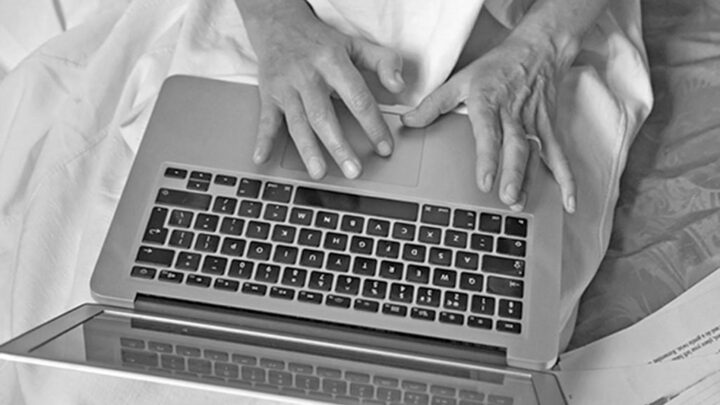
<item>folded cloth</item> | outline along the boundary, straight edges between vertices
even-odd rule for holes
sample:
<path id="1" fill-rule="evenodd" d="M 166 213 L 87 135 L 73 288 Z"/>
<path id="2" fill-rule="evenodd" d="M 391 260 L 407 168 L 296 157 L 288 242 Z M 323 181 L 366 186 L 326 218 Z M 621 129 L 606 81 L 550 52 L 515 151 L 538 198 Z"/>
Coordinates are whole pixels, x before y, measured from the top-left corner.
<path id="1" fill-rule="evenodd" d="M 232 0 L 137 0 L 103 7 L 92 18 L 44 44 L 0 82 L 0 263 L 0 309 L 0 341 L 6 340 L 84 302 L 90 301 L 89 277 L 161 84 L 168 75 L 181 73 L 238 81 L 256 81 L 257 64 L 240 16 Z M 568 336 L 576 303 L 596 270 L 606 248 L 619 181 L 628 148 L 637 129 L 649 111 L 652 100 L 640 31 L 639 4 L 635 1 L 613 0 L 608 12 L 600 18 L 583 43 L 583 52 L 561 86 L 557 130 L 578 180 L 578 211 L 565 217 L 561 318 Z M 372 4 L 396 17 L 383 19 L 384 12 L 356 12 L 359 1 L 312 1 L 316 13 L 340 29 L 366 36 L 381 44 L 395 46 L 404 55 L 416 57 L 417 74 L 405 102 L 414 103 L 446 79 L 484 2 L 443 2 L 412 0 L 376 1 Z M 91 378 L 53 374 L 40 368 L 16 367 L 9 363 L 0 363 L 0 392 L 0 403 L 90 403 L 131 398 L 133 403 L 190 403 L 192 396 L 182 397 L 138 383 L 110 387 Z M 514 2 L 488 1 L 487 6 L 500 22 L 512 26 L 524 9 Z M 426 52 L 417 52 L 418 38 L 423 38 Z M 453 10 L 465 6 L 466 14 Z M 426 5 L 432 12 L 420 12 Z"/>

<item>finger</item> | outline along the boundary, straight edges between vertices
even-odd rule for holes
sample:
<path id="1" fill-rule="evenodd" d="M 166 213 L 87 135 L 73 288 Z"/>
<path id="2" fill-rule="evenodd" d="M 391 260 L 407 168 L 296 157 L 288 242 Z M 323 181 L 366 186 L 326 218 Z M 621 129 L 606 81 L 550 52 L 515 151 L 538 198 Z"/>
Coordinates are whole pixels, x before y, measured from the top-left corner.
<path id="1" fill-rule="evenodd" d="M 530 148 L 521 124 L 517 117 L 510 116 L 508 112 L 502 111 L 501 118 L 503 134 L 502 153 L 502 166 L 500 178 L 499 198 L 513 210 L 518 211 L 524 208 L 524 193 L 523 186 Z"/>
<path id="2" fill-rule="evenodd" d="M 374 44 L 359 38 L 354 38 L 351 43 L 351 57 L 358 65 L 372 71 L 376 72 L 380 81 L 386 89 L 394 93 L 398 93 L 405 89 L 405 83 L 402 77 L 402 66 L 403 62 L 401 56 L 391 49 Z"/>
<path id="3" fill-rule="evenodd" d="M 402 121 L 404 125 L 412 127 L 424 127 L 435 121 L 438 117 L 451 111 L 462 101 L 459 96 L 459 92 L 452 81 L 441 86 L 424 98 L 417 107 L 402 116 Z"/>
<path id="4" fill-rule="evenodd" d="M 357 178 L 361 172 L 361 166 L 360 161 L 347 141 L 344 136 L 329 95 L 315 89 L 302 92 L 301 96 L 310 126 L 338 165 L 346 177 L 352 179 Z"/>
<path id="5" fill-rule="evenodd" d="M 574 213 L 576 209 L 576 187 L 574 178 L 569 163 L 561 146 L 554 133 L 552 126 L 552 122 L 545 103 L 540 102 L 538 106 L 536 119 L 538 132 L 543 144 L 543 156 L 546 164 L 551 171 L 560 188 L 564 207 L 567 213 Z"/>
<path id="6" fill-rule="evenodd" d="M 316 138 L 309 124 L 304 108 L 298 95 L 296 94 L 287 97 L 284 103 L 285 113 L 285 118 L 289 132 L 295 144 L 301 158 L 310 176 L 314 179 L 321 179 L 326 174 L 326 164 Z"/>
<path id="7" fill-rule="evenodd" d="M 488 192 L 492 189 L 495 179 L 498 167 L 499 153 L 502 141 L 502 135 L 498 113 L 495 106 L 488 104 L 486 99 L 481 98 L 470 99 L 468 105 L 468 112 L 474 135 L 476 147 L 476 177 L 478 185 L 481 191 Z"/>
<path id="8" fill-rule="evenodd" d="M 274 142 L 280 131 L 282 124 L 282 112 L 276 105 L 263 99 L 261 103 L 260 117 L 258 124 L 255 149 L 253 155 L 253 161 L 257 164 L 264 163 L 269 158 Z"/>
<path id="9" fill-rule="evenodd" d="M 391 154 L 393 149 L 393 141 L 388 127 L 380 111 L 374 98 L 361 75 L 349 59 L 341 60 L 333 66 L 327 67 L 324 71 L 325 79 L 328 85 L 336 91 L 366 133 L 378 154 L 382 156 L 387 156 Z"/>

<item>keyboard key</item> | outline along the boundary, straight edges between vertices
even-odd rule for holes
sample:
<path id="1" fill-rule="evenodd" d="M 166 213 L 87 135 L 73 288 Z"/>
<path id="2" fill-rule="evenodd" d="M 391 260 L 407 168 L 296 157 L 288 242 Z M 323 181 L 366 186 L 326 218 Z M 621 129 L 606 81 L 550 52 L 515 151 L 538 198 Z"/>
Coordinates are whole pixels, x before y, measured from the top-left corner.
<path id="1" fill-rule="evenodd" d="M 430 205 L 425 204 L 423 207 L 421 217 L 422 222 L 435 225 L 448 226 L 450 222 L 450 208 L 446 207 Z"/>
<path id="2" fill-rule="evenodd" d="M 293 187 L 289 185 L 271 182 L 267 182 L 263 192 L 262 199 L 275 202 L 286 203 L 290 201 Z"/>
<path id="3" fill-rule="evenodd" d="M 267 261 L 270 257 L 271 245 L 266 243 L 252 241 L 249 245 L 247 253 L 247 258 L 263 261 Z"/>
<path id="4" fill-rule="evenodd" d="M 512 300 L 500 299 L 498 307 L 498 315 L 505 318 L 520 319 L 522 318 L 522 302 Z"/>
<path id="5" fill-rule="evenodd" d="M 385 237 L 389 235 L 390 225 L 389 221 L 374 219 L 370 218 L 368 221 L 366 233 L 369 235 Z"/>
<path id="6" fill-rule="evenodd" d="M 138 266 L 134 266 L 131 271 L 131 277 L 147 279 L 154 279 L 157 271 L 156 269 L 150 267 Z"/>
<path id="7" fill-rule="evenodd" d="M 186 249 L 190 248 L 194 237 L 194 233 L 187 231 L 173 230 L 170 236 L 169 245 L 175 247 Z"/>
<path id="8" fill-rule="evenodd" d="M 214 365 L 214 369 L 215 375 L 220 377 L 234 379 L 238 378 L 240 370 L 238 366 L 233 364 L 222 362 L 216 362 Z"/>
<path id="9" fill-rule="evenodd" d="M 233 292 L 238 291 L 239 287 L 239 281 L 217 278 L 214 283 L 214 288 L 220 290 Z"/>
<path id="10" fill-rule="evenodd" d="M 327 232 L 325 236 L 325 240 L 323 245 L 325 249 L 344 251 L 347 246 L 348 236 L 344 234 L 341 234 L 333 232 Z"/>
<path id="11" fill-rule="evenodd" d="M 326 305 L 333 307 L 344 308 L 349 308 L 351 304 L 351 298 L 346 297 L 331 294 L 326 297 Z"/>
<path id="12" fill-rule="evenodd" d="M 242 287 L 241 291 L 246 294 L 252 295 L 263 296 L 267 293 L 267 286 L 260 284 L 245 282 Z"/>
<path id="13" fill-rule="evenodd" d="M 438 268 L 435 268 L 433 274 L 433 285 L 437 286 L 442 287 L 454 288 L 456 284 L 457 274 L 454 270 Z"/>
<path id="14" fill-rule="evenodd" d="M 370 399 L 375 397 L 375 388 L 371 385 L 367 384 L 351 383 L 349 391 L 351 396 L 359 398 L 366 398 Z"/>
<path id="15" fill-rule="evenodd" d="M 196 253 L 188 252 L 184 251 L 179 253 L 175 264 L 175 268 L 181 270 L 196 271 L 198 268 L 200 263 L 201 255 Z"/>
<path id="16" fill-rule="evenodd" d="M 323 295 L 319 293 L 307 291 L 300 291 L 298 295 L 298 301 L 317 304 L 321 304 L 322 303 Z"/>
<path id="17" fill-rule="evenodd" d="M 166 177 L 184 179 L 187 177 L 188 171 L 184 169 L 169 167 L 165 169 L 164 176 Z"/>
<path id="18" fill-rule="evenodd" d="M 258 264 L 254 279 L 257 281 L 268 283 L 277 283 L 280 273 L 280 266 L 262 263 Z"/>
<path id="19" fill-rule="evenodd" d="M 206 211 L 209 209 L 211 202 L 211 197 L 210 195 L 186 191 L 169 189 L 167 188 L 161 188 L 156 198 L 156 202 L 160 204 L 185 207 L 187 208 Z"/>
<path id="20" fill-rule="evenodd" d="M 503 278 L 497 277 L 489 276 L 487 282 L 487 290 L 489 293 L 511 297 L 518 298 L 522 298 L 524 294 L 523 287 L 524 285 L 522 281 Z"/>
<path id="21" fill-rule="evenodd" d="M 292 227 L 283 225 L 275 225 L 272 234 L 271 239 L 276 242 L 289 243 L 293 243 L 295 237 L 296 229 Z"/>
<path id="22" fill-rule="evenodd" d="M 130 350 L 126 349 L 121 349 L 121 360 L 123 364 L 133 365 L 140 366 L 144 366 L 157 367 L 159 359 L 159 355 L 157 353 L 153 353 L 141 351 Z"/>
<path id="23" fill-rule="evenodd" d="M 490 235 L 489 235 L 475 233 L 471 235 L 470 248 L 474 250 L 489 252 L 493 251 L 494 242 L 494 238 Z"/>
<path id="24" fill-rule="evenodd" d="M 165 222 L 168 215 L 168 209 L 160 207 L 154 207 L 151 212 L 143 239 L 144 242 L 164 244 L 167 237 L 168 231 L 165 227 Z"/>
<path id="25" fill-rule="evenodd" d="M 189 228 L 192 222 L 194 214 L 190 211 L 174 209 L 171 214 L 168 221 L 168 225 L 176 227 Z"/>
<path id="26" fill-rule="evenodd" d="M 322 231 L 314 230 L 306 228 L 302 228 L 299 233 L 298 242 L 299 244 L 307 246 L 318 247 L 320 246 L 322 235 Z"/>
<path id="27" fill-rule="evenodd" d="M 502 215 L 484 213 L 480 215 L 479 230 L 484 232 L 495 233 L 500 233 L 502 225 Z"/>
<path id="28" fill-rule="evenodd" d="M 407 307 L 403 305 L 385 303 L 382 310 L 383 314 L 395 316 L 404 317 L 407 315 Z"/>
<path id="29" fill-rule="evenodd" d="M 441 240 L 442 229 L 438 228 L 425 226 L 420 226 L 419 231 L 418 240 L 423 243 L 430 244 L 439 244 Z"/>
<path id="30" fill-rule="evenodd" d="M 194 229 L 203 231 L 214 232 L 217 228 L 219 221 L 219 217 L 215 215 L 203 214 L 198 214 L 195 222 Z"/>
<path id="31" fill-rule="evenodd" d="M 291 211 L 289 222 L 296 225 L 308 226 L 312 223 L 313 211 L 308 209 L 294 207 Z"/>
<path id="32" fill-rule="evenodd" d="M 253 180 L 242 178 L 238 187 L 237 196 L 241 197 L 252 198 L 256 198 L 258 197 L 261 185 L 261 182 L 257 180 Z"/>
<path id="33" fill-rule="evenodd" d="M 329 229 L 333 230 L 337 228 L 338 223 L 339 219 L 339 215 L 334 213 L 323 211 L 318 211 L 316 215 L 315 226 L 319 228 Z"/>
<path id="34" fill-rule="evenodd" d="M 449 228 L 445 233 L 444 244 L 449 247 L 461 248 L 464 249 L 467 245 L 467 240 L 468 236 L 467 232 L 451 230 Z"/>
<path id="35" fill-rule="evenodd" d="M 475 253 L 462 251 L 456 251 L 455 266 L 461 269 L 470 270 L 477 270 L 479 266 L 479 255 Z"/>
<path id="36" fill-rule="evenodd" d="M 406 277 L 406 281 L 414 283 L 428 284 L 430 280 L 430 268 L 426 266 L 413 265 L 408 265 Z"/>
<path id="37" fill-rule="evenodd" d="M 441 299 L 441 290 L 432 288 L 420 287 L 416 298 L 416 303 L 420 305 L 434 307 L 439 307 Z"/>
<path id="38" fill-rule="evenodd" d="M 277 298 L 287 300 L 293 300 L 296 292 L 292 289 L 274 286 L 270 290 L 270 297 Z"/>
<path id="39" fill-rule="evenodd" d="M 187 183 L 186 188 L 190 190 L 197 191 L 208 191 L 211 184 L 207 181 L 201 181 L 194 179 L 190 179 Z"/>
<path id="40" fill-rule="evenodd" d="M 215 178 L 214 183 L 220 185 L 234 187 L 237 183 L 237 178 L 233 176 L 218 174 Z"/>
<path id="41" fill-rule="evenodd" d="M 297 375 L 296 378 L 295 386 L 304 390 L 317 391 L 320 386 L 320 380 L 318 377 L 307 375 Z"/>
<path id="42" fill-rule="evenodd" d="M 399 262 L 383 260 L 380 264 L 379 276 L 387 279 L 396 280 L 402 280 L 403 276 L 403 263 Z"/>
<path id="43" fill-rule="evenodd" d="M 528 223 L 527 219 L 523 218 L 508 216 L 505 221 L 505 234 L 512 236 L 523 237 L 523 238 L 527 236 Z"/>
<path id="44" fill-rule="evenodd" d="M 229 267 L 228 276 L 236 278 L 245 279 L 251 278 L 253 273 L 254 263 L 249 261 L 243 260 L 232 260 Z"/>
<path id="45" fill-rule="evenodd" d="M 296 193 L 294 200 L 295 204 L 348 212 L 373 216 L 380 216 L 413 222 L 417 220 L 418 212 L 418 204 L 395 200 L 374 197 L 362 196 L 354 194 L 315 189 L 304 187 L 298 187 Z"/>
<path id="46" fill-rule="evenodd" d="M 219 236 L 201 233 L 197 237 L 195 245 L 195 250 L 206 252 L 213 253 L 217 251 L 220 243 L 220 238 Z"/>
<path id="47" fill-rule="evenodd" d="M 414 294 L 414 287 L 410 285 L 397 283 L 392 283 L 390 290 L 389 299 L 393 301 L 407 303 L 412 303 Z"/>
<path id="48" fill-rule="evenodd" d="M 141 246 L 138 251 L 136 258 L 136 261 L 142 263 L 154 264 L 162 266 L 169 267 L 174 259 L 175 252 L 172 250 L 152 247 L 146 246 Z"/>
<path id="49" fill-rule="evenodd" d="M 386 295 L 387 289 L 387 282 L 382 281 L 378 280 L 368 279 L 364 279 L 363 285 L 362 296 L 375 299 L 384 299 Z"/>
<path id="50" fill-rule="evenodd" d="M 402 402 L 406 404 L 417 405 L 428 405 L 430 402 L 429 395 L 423 393 L 413 392 L 407 392 L 407 390 L 404 394 L 404 402 Z"/>
<path id="51" fill-rule="evenodd" d="M 459 393 L 459 398 L 465 400 L 476 401 L 480 402 L 484 400 L 485 396 L 485 394 L 481 392 L 466 390 L 461 390 Z"/>
<path id="52" fill-rule="evenodd" d="M 468 319 L 467 325 L 471 327 L 482 329 L 486 329 L 488 330 L 492 329 L 493 322 L 491 318 L 481 317 L 470 315 Z"/>
<path id="53" fill-rule="evenodd" d="M 231 198 L 219 196 L 217 196 L 214 203 L 213 208 L 213 212 L 230 215 L 234 215 L 237 205 L 237 201 L 235 198 Z"/>
<path id="54" fill-rule="evenodd" d="M 453 227 L 457 228 L 474 230 L 476 224 L 476 213 L 473 211 L 464 210 L 460 209 L 455 209 L 453 217 Z"/>
<path id="55" fill-rule="evenodd" d="M 303 269 L 292 267 L 286 267 L 283 272 L 282 280 L 281 283 L 288 286 L 299 287 L 304 287 L 307 275 L 307 271 Z"/>
<path id="56" fill-rule="evenodd" d="M 360 278 L 351 276 L 346 276 L 342 275 L 337 277 L 337 281 L 335 289 L 335 292 L 344 294 L 353 295 L 358 295 L 360 288 Z"/>
<path id="57" fill-rule="evenodd" d="M 513 256 L 524 257 L 526 253 L 526 246 L 525 241 L 521 240 L 501 237 L 497 239 L 497 252 L 503 254 L 511 255 Z"/>
<path id="58" fill-rule="evenodd" d="M 496 328 L 498 331 L 511 333 L 516 334 L 521 334 L 521 324 L 516 322 L 512 322 L 500 320 L 496 324 Z"/>
<path id="59" fill-rule="evenodd" d="M 236 238 L 226 237 L 223 241 L 221 249 L 221 253 L 230 256 L 242 256 L 245 248 L 246 242 L 245 240 Z"/>
<path id="60" fill-rule="evenodd" d="M 295 264 L 298 254 L 298 250 L 296 247 L 284 245 L 277 245 L 273 257 L 273 261 L 278 263 L 287 264 Z"/>
<path id="61" fill-rule="evenodd" d="M 483 288 L 483 276 L 481 275 L 471 273 L 463 272 L 460 278 L 460 288 L 464 290 L 479 292 L 481 292 Z"/>
<path id="62" fill-rule="evenodd" d="M 365 222 L 363 218 L 358 216 L 350 215 L 343 215 L 340 229 L 346 232 L 361 233 L 363 232 Z"/>
<path id="63" fill-rule="evenodd" d="M 340 272 L 346 272 L 349 270 L 351 258 L 349 255 L 333 253 L 329 253 L 328 256 L 325 268 L 329 270 Z"/>
<path id="64" fill-rule="evenodd" d="M 168 270 L 162 270 L 159 275 L 158 278 L 159 280 L 172 283 L 180 283 L 183 281 L 184 275 L 181 273 Z"/>
<path id="65" fill-rule="evenodd" d="M 256 388 L 258 383 L 264 383 L 266 380 L 266 372 L 264 369 L 256 367 L 244 366 L 241 370 L 241 379 L 247 381 L 256 383 Z"/>
<path id="66" fill-rule="evenodd" d="M 420 262 L 424 262 L 426 255 L 426 246 L 406 243 L 403 248 L 403 260 L 409 261 Z"/>
<path id="67" fill-rule="evenodd" d="M 367 312 L 379 312 L 379 303 L 376 301 L 368 300 L 359 298 L 355 300 L 353 307 L 354 309 Z"/>
<path id="68" fill-rule="evenodd" d="M 491 297 L 484 296 L 478 295 L 473 295 L 471 301 L 471 306 L 470 310 L 475 313 L 486 315 L 493 315 L 495 311 L 495 298 Z"/>
<path id="69" fill-rule="evenodd" d="M 434 321 L 436 313 L 434 310 L 424 309 L 425 308 L 412 307 L 411 310 L 411 318 L 429 321 Z"/>
<path id="70" fill-rule="evenodd" d="M 410 224 L 406 223 L 396 222 L 393 227 L 392 238 L 406 241 L 410 241 L 414 240 L 415 234 L 415 225 Z"/>
<path id="71" fill-rule="evenodd" d="M 262 208 L 262 204 L 258 202 L 254 201 L 243 200 L 240 204 L 237 215 L 242 217 L 255 218 L 259 218 Z"/>
<path id="72" fill-rule="evenodd" d="M 192 179 L 209 182 L 212 178 L 212 174 L 208 172 L 196 171 L 192 171 L 190 175 L 191 180 Z"/>
<path id="73" fill-rule="evenodd" d="M 265 212 L 263 218 L 266 220 L 280 222 L 284 222 L 287 216 L 288 207 L 284 205 L 274 204 L 268 204 L 265 209 Z"/>
<path id="74" fill-rule="evenodd" d="M 376 273 L 377 261 L 376 259 L 365 257 L 360 256 L 356 256 L 353 263 L 353 268 L 352 272 L 356 274 L 368 276 L 375 276 Z"/>
<path id="75" fill-rule="evenodd" d="M 439 316 L 439 321 L 442 323 L 457 325 L 464 325 L 464 316 L 461 314 L 454 313 L 442 311 Z"/>
<path id="76" fill-rule="evenodd" d="M 209 255 L 204 258 L 202 267 L 201 271 L 204 273 L 216 275 L 224 275 L 227 264 L 227 259 L 221 257 L 211 256 Z"/>
<path id="77" fill-rule="evenodd" d="M 429 262 L 435 265 L 450 266 L 452 261 L 452 251 L 448 249 L 442 248 L 431 247 L 429 253 Z"/>
<path id="78" fill-rule="evenodd" d="M 270 230 L 270 224 L 265 222 L 255 221 L 249 221 L 245 235 L 249 238 L 258 239 L 264 240 L 268 238 Z"/>
<path id="79" fill-rule="evenodd" d="M 373 239 L 360 236 L 353 236 L 350 242 L 350 252 L 354 253 L 370 255 L 373 251 L 374 243 Z"/>
<path id="80" fill-rule="evenodd" d="M 323 266 L 324 256 L 324 252 L 316 250 L 308 249 L 303 249 L 300 260 L 300 265 L 306 267 L 320 268 Z"/>
<path id="81" fill-rule="evenodd" d="M 201 287 L 209 287 L 211 283 L 212 278 L 211 277 L 194 274 L 189 274 L 186 279 L 186 284 L 189 285 Z"/>
<path id="82" fill-rule="evenodd" d="M 402 397 L 402 393 L 399 389 L 395 389 L 389 388 L 381 387 L 377 389 L 376 397 L 382 401 L 393 403 L 400 401 Z"/>
<path id="83" fill-rule="evenodd" d="M 324 291 L 330 291 L 332 287 L 334 278 L 333 274 L 317 271 L 313 271 L 310 276 L 308 287 L 312 289 Z"/>
<path id="84" fill-rule="evenodd" d="M 464 311 L 467 309 L 468 299 L 468 294 L 455 291 L 445 291 L 443 303 L 443 307 L 447 309 L 455 310 L 460 311 Z"/>
<path id="85" fill-rule="evenodd" d="M 523 260 L 497 257 L 497 256 L 486 255 L 483 257 L 481 269 L 486 272 L 496 273 L 509 276 L 524 277 L 525 263 Z"/>
<path id="86" fill-rule="evenodd" d="M 376 255 L 380 257 L 393 258 L 399 258 L 400 244 L 397 242 L 386 240 L 379 240 L 377 243 Z"/>

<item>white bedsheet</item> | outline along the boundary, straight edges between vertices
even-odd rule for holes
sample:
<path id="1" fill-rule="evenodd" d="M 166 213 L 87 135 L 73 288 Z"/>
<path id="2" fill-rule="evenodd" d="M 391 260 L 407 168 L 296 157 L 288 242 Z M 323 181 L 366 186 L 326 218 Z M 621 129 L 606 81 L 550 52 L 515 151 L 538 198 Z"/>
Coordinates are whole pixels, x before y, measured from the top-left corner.
<path id="1" fill-rule="evenodd" d="M 169 74 L 182 73 L 236 80 L 255 74 L 252 51 L 245 52 L 247 41 L 239 14 L 231 0 L 207 2 L 200 0 L 140 0 L 99 4 L 82 15 L 91 16 L 43 45 L 0 82 L 0 280 L 0 341 L 4 341 L 90 299 L 89 277 L 160 85 Z M 558 127 L 578 181 L 578 213 L 566 217 L 562 309 L 563 323 L 572 325 L 574 308 L 605 253 L 620 176 L 630 142 L 649 111 L 652 100 L 640 30 L 638 2 L 614 0 L 612 12 L 604 16 L 586 40 L 583 63 L 573 69 L 563 85 Z M 95 378 L 79 377 L 63 382 L 63 376 L 32 367 L 16 369 L 12 364 L 0 363 L 0 387 L 0 403 L 92 403 L 118 397 L 118 402 L 147 403 L 178 402 L 176 396 L 145 384 L 93 385 Z"/>

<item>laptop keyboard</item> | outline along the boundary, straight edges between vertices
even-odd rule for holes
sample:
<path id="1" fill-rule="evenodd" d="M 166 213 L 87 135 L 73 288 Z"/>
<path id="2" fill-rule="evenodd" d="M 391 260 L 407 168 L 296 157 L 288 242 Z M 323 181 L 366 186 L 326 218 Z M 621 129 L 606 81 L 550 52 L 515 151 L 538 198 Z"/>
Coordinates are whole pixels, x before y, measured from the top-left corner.
<path id="1" fill-rule="evenodd" d="M 362 370 L 341 368 L 331 364 L 315 364 L 257 355 L 256 353 L 234 352 L 161 341 L 124 337 L 120 339 L 121 345 L 120 358 L 124 367 L 139 368 L 152 373 L 173 375 L 181 378 L 287 395 L 307 399 L 346 404 L 358 404 L 457 405 L 513 405 L 514 399 L 506 395 L 481 389 L 494 384 L 482 384 L 476 381 L 465 381 L 462 387 L 445 385 L 426 379 L 417 379 L 372 373 Z M 502 379 L 494 383 L 501 387 Z"/>
<path id="2" fill-rule="evenodd" d="M 309 314 L 307 307 L 326 306 L 360 312 L 370 316 L 408 318 L 417 322 L 419 331 L 427 321 L 518 335 L 523 331 L 523 303 L 528 221 L 525 217 L 446 206 L 357 195 L 203 170 L 174 166 L 166 169 L 149 216 L 130 277 L 216 290 L 220 293 L 234 293 L 287 301 L 305 306 L 302 313 Z"/>

